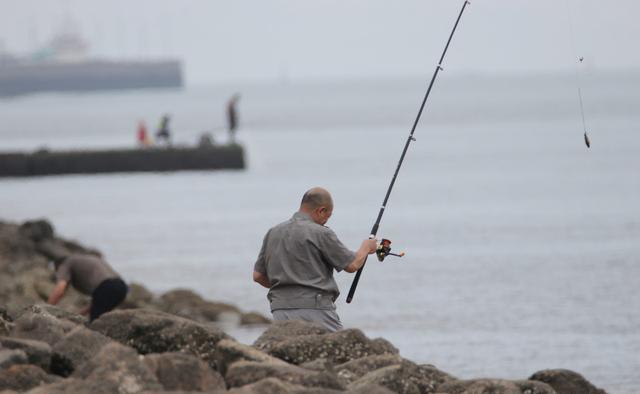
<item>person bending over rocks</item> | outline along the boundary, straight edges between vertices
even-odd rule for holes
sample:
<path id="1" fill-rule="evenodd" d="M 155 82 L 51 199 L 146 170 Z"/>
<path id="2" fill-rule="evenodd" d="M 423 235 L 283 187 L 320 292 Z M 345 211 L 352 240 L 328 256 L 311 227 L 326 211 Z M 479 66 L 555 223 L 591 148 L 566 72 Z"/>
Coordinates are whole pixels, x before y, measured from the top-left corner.
<path id="1" fill-rule="evenodd" d="M 58 256 L 54 261 L 57 284 L 48 299 L 48 304 L 56 305 L 61 299 L 70 283 L 79 292 L 92 296 L 91 303 L 80 312 L 84 315 L 88 314 L 91 322 L 101 315 L 112 310 L 124 301 L 128 290 L 127 285 L 106 261 L 97 256 L 86 254 L 73 254 L 66 256 Z"/>
<path id="2" fill-rule="evenodd" d="M 336 312 L 335 302 L 340 293 L 333 276 L 333 270 L 354 273 L 363 265 L 368 254 L 374 254 L 378 243 L 375 239 L 365 239 L 356 253 L 347 249 L 332 230 L 325 225 L 333 213 L 333 201 L 329 192 L 322 188 L 317 187 L 309 190 L 303 196 L 299 210 L 292 218 L 270 229 L 266 235 L 254 267 L 253 280 L 269 290 L 267 298 L 270 302 L 270 308 L 275 320 L 300 320 L 316 322 L 333 331 L 342 330 L 342 324 Z"/>

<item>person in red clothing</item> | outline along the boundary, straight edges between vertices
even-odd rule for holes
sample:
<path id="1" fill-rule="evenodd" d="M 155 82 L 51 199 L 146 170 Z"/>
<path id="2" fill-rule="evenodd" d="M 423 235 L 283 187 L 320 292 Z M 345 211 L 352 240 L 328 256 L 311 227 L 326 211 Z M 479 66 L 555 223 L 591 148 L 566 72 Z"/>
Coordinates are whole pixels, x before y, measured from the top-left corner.
<path id="1" fill-rule="evenodd" d="M 147 130 L 145 123 L 141 120 L 138 125 L 137 136 L 138 143 L 140 147 L 145 147 L 149 145 Z"/>

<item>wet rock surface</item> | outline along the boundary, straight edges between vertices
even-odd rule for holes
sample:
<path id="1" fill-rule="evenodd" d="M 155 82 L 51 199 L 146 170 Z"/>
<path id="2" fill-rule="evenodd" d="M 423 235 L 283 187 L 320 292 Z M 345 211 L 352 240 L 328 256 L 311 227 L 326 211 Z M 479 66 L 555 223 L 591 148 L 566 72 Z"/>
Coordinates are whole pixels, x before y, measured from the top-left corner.
<path id="1" fill-rule="evenodd" d="M 27 362 L 40 367 L 45 370 L 48 370 L 50 365 L 52 352 L 51 348 L 47 343 L 40 341 L 29 340 L 4 337 L 0 337 L 0 348 L 18 350 L 23 351 L 27 358 Z"/>
<path id="2" fill-rule="evenodd" d="M 397 354 L 398 350 L 392 346 L 373 341 L 366 337 L 360 330 L 354 329 L 347 329 L 333 333 L 317 335 L 303 335 L 293 338 L 284 340 L 278 343 L 269 345 L 269 354 L 288 362 L 296 364 L 302 364 L 320 358 L 325 359 L 334 364 L 339 364 L 347 362 L 351 360 L 378 354 Z"/>
<path id="3" fill-rule="evenodd" d="M 56 376 L 47 374 L 42 368 L 33 365 L 25 364 L 13 365 L 5 369 L 0 369 L 0 390 L 12 390 L 22 392 L 41 385 L 58 381 L 61 379 Z"/>
<path id="4" fill-rule="evenodd" d="M 536 372 L 528 379 L 530 380 L 544 382 L 550 386 L 559 394 L 569 394 L 573 393 L 592 394 L 605 394 L 604 390 L 597 388 L 588 381 L 581 375 L 573 371 L 562 369 L 550 369 Z"/>
<path id="5" fill-rule="evenodd" d="M 144 356 L 144 363 L 154 374 L 165 390 L 204 391 L 226 390 L 226 384 L 222 375 L 211 368 L 197 357 L 183 353 L 175 352 L 170 353 L 154 354 Z"/>
<path id="6" fill-rule="evenodd" d="M 157 311 L 141 309 L 115 311 L 102 316 L 91 324 L 90 328 L 99 332 L 125 345 L 133 347 L 141 354 L 158 353 L 180 351 L 192 354 L 207 362 L 212 368 L 216 368 L 217 351 L 216 344 L 221 340 L 230 337 L 221 330 L 211 325 L 206 325 L 187 319 Z"/>
<path id="7" fill-rule="evenodd" d="M 294 321 L 273 323 L 260 314 L 244 313 L 234 306 L 205 300 L 193 291 L 180 289 L 156 296 L 140 284 L 131 284 L 125 304 L 88 324 L 86 318 L 75 313 L 89 301 L 88 297 L 70 291 L 58 307 L 43 304 L 55 283 L 51 272 L 46 267 L 48 253 L 100 253 L 74 242 L 58 238 L 52 226 L 47 221 L 37 220 L 20 225 L 0 222 L 0 394 L 27 393 L 37 394 L 177 393 L 197 393 L 269 394 L 275 393 L 320 394 L 342 393 L 363 394 L 426 394 L 604 394 L 604 390 L 595 387 L 580 374 L 567 370 L 547 370 L 536 372 L 527 380 L 476 379 L 459 380 L 431 365 L 419 365 L 401 357 L 394 345 L 381 338 L 370 339 L 359 330 L 349 329 L 334 333 L 318 325 Z M 240 344 L 221 329 L 229 324 L 265 324 L 265 330 L 252 345 Z"/>

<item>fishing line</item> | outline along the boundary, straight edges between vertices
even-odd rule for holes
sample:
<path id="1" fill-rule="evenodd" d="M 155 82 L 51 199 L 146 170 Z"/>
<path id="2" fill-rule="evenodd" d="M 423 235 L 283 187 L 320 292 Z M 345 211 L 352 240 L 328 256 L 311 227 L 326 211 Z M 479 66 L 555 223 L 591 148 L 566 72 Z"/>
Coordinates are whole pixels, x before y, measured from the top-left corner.
<path id="1" fill-rule="evenodd" d="M 392 190 L 410 144 L 415 140 L 414 133 L 418 124 L 435 81 L 440 71 L 443 71 L 442 64 L 455 32 L 458 26 L 465 9 L 471 1 L 465 0 L 455 22 L 439 61 L 436 67 L 411 130 L 403 149 L 402 153 L 378 214 L 377 218 L 370 233 L 370 238 L 375 238 L 380 223 L 389 199 Z M 346 302 L 351 303 L 361 275 L 367 260 L 366 257 L 363 265 L 357 272 L 354 278 L 347 297 Z M 382 261 L 381 255 L 389 255 L 390 250 L 389 245 L 391 242 L 387 240 L 383 240 L 378 248 L 377 254 L 380 261 Z M 397 256 L 401 257 L 402 254 Z"/>
<path id="2" fill-rule="evenodd" d="M 577 91 L 579 100 L 580 112 L 582 121 L 584 141 L 588 149 L 591 144 L 587 129 L 584 106 L 583 93 L 582 95 L 581 79 L 579 74 L 581 70 L 580 68 L 583 64 L 584 60 L 584 56 L 578 55 L 577 47 L 575 41 L 575 37 L 573 21 L 571 15 L 571 8 L 568 0 L 565 0 L 565 5 L 567 9 L 567 15 L 571 49 L 577 62 L 576 66 L 574 68 L 575 79 L 577 87 Z"/>

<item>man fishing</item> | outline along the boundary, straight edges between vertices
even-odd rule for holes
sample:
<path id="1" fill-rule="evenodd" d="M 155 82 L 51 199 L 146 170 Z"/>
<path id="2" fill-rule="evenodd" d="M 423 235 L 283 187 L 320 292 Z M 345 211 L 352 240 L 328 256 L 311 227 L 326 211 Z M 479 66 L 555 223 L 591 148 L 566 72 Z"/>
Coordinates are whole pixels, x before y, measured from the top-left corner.
<path id="1" fill-rule="evenodd" d="M 356 272 L 362 267 L 368 255 L 376 252 L 377 242 L 374 238 L 364 240 L 356 253 L 345 247 L 332 230 L 325 225 L 333 213 L 333 201 L 329 192 L 317 186 L 307 191 L 303 196 L 299 210 L 290 219 L 271 228 L 264 238 L 263 244 L 254 267 L 253 280 L 269 290 L 268 295 L 271 311 L 275 320 L 300 320 L 316 322 L 333 331 L 342 330 L 342 324 L 336 312 L 335 302 L 340 293 L 332 271 Z"/>

